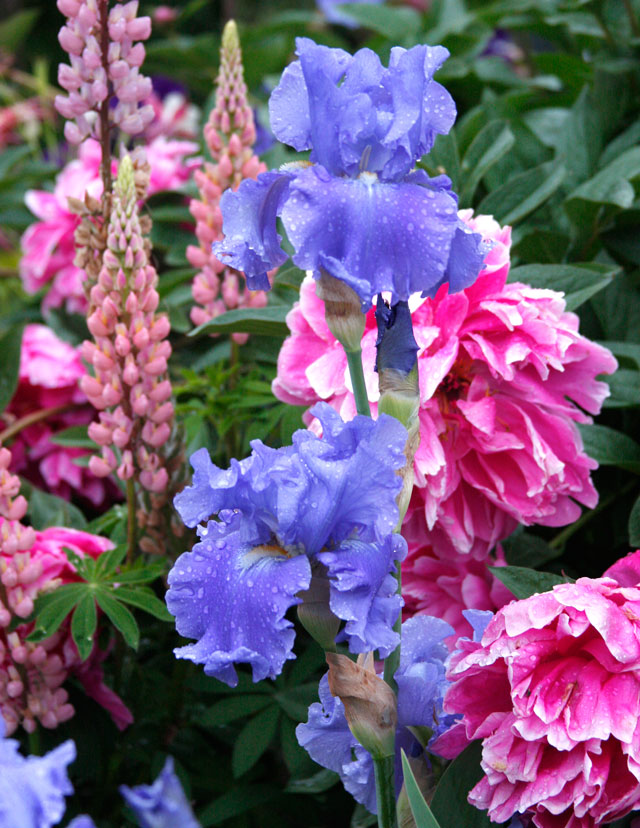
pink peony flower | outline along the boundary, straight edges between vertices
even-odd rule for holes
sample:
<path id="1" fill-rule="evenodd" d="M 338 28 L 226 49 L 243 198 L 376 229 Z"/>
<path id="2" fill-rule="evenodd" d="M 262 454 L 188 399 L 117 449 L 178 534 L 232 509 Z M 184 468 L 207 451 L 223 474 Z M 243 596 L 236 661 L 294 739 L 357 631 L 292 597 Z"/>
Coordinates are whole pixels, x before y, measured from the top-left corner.
<path id="1" fill-rule="evenodd" d="M 78 466 L 73 460 L 88 453 L 85 449 L 59 446 L 50 441 L 54 434 L 71 426 L 89 424 L 96 414 L 79 386 L 79 381 L 86 373 L 79 350 L 60 340 L 52 330 L 43 325 L 31 324 L 26 327 L 23 335 L 18 386 L 4 416 L 18 419 L 47 408 L 63 409 L 40 421 L 23 429 L 17 434 L 12 446 L 13 461 L 11 468 L 42 488 L 67 499 L 74 493 L 88 500 L 95 506 L 103 505 L 108 495 L 115 494 L 113 487 L 96 477 L 88 469 Z"/>
<path id="2" fill-rule="evenodd" d="M 39 219 L 26 230 L 22 238 L 23 255 L 20 261 L 20 273 L 25 291 L 34 294 L 51 283 L 43 303 L 44 308 L 65 306 L 69 312 L 86 313 L 87 303 L 83 288 L 83 272 L 73 264 L 75 255 L 74 232 L 80 221 L 79 217 L 68 208 L 68 197 L 83 200 L 86 192 L 98 199 L 102 193 L 100 174 L 101 149 L 97 141 L 90 139 L 80 145 L 77 159 L 68 164 L 57 178 L 53 193 L 39 190 L 29 190 L 24 199 L 32 213 Z M 189 141 L 171 141 L 161 136 L 149 143 L 146 148 L 147 159 L 151 167 L 149 196 L 159 191 L 179 189 L 191 176 L 192 172 L 199 164 L 199 159 L 185 159 L 197 151 L 197 145 Z M 112 173 L 116 174 L 117 165 L 114 161 Z"/>
<path id="3" fill-rule="evenodd" d="M 460 730 L 467 739 L 483 739 L 482 765 L 485 775 L 469 794 L 469 801 L 481 809 L 487 809 L 491 820 L 501 822 L 515 814 L 528 812 L 537 828 L 591 828 L 615 820 L 640 807 L 640 586 L 623 586 L 611 577 L 597 579 L 583 578 L 503 607 L 489 623 L 479 641 L 463 640 L 451 659 L 447 675 L 453 683 L 444 700 L 445 712 L 462 714 L 463 720 L 435 743 L 434 750 L 450 758 L 460 750 Z M 640 567 L 640 552 L 635 553 L 634 566 Z"/>
<path id="4" fill-rule="evenodd" d="M 72 675 L 77 676 L 87 693 L 106 709 L 120 730 L 132 722 L 132 716 L 120 698 L 104 684 L 102 663 L 107 654 L 96 646 L 88 660 L 82 663 L 72 638 L 67 620 L 52 636 L 37 644 L 26 640 L 34 624 L 20 624 L 12 630 L 10 624 L 13 618 L 26 618 L 33 610 L 34 601 L 39 594 L 52 591 L 61 585 L 79 580 L 74 567 L 68 560 L 65 548 L 82 557 L 88 555 L 95 559 L 114 545 L 108 539 L 65 527 L 53 527 L 31 534 L 31 548 L 12 553 L 0 546 L 0 581 L 6 602 L 0 614 L 0 714 L 5 720 L 9 734 L 21 725 L 31 733 L 39 723 L 48 728 L 54 728 L 75 714 L 63 684 Z M 0 536 L 8 526 L 5 520 L 0 517 Z"/>
<path id="5" fill-rule="evenodd" d="M 415 457 L 416 488 L 410 510 L 422 512 L 434 548 L 439 545 L 481 558 L 519 523 L 558 526 L 573 522 L 581 512 L 579 504 L 593 507 L 598 499 L 589 474 L 597 464 L 585 455 L 575 422 L 590 422 L 608 394 L 608 386 L 595 376 L 615 371 L 617 364 L 610 352 L 579 334 L 579 317 L 566 311 L 562 294 L 506 281 L 509 268 L 510 228 L 501 228 L 490 216 L 471 217 L 470 211 L 461 211 L 460 218 L 495 244 L 475 285 L 451 296 L 443 286 L 434 298 L 417 299 L 412 302 L 414 333 L 419 346 L 418 365 L 420 380 L 420 446 Z M 273 392 L 285 402 L 309 405 L 322 398 L 348 419 L 356 413 L 344 354 L 324 323 L 323 303 L 315 296 L 315 284 L 309 278 L 303 283 L 300 301 L 286 318 L 293 335 L 282 345 Z M 364 368 L 370 402 L 374 411 L 378 400 L 377 378 L 373 371 L 375 336 L 373 313 L 369 311 L 362 343 Z"/>

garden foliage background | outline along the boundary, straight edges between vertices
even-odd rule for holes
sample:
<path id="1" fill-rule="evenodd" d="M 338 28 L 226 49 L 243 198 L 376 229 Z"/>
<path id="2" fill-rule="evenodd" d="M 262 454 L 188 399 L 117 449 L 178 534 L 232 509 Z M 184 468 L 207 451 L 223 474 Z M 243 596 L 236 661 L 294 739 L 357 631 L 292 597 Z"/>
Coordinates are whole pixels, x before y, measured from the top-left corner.
<path id="1" fill-rule="evenodd" d="M 640 63 L 640 2 L 633 0 L 505 0 L 501 2 L 434 0 L 425 12 L 407 5 L 353 6 L 350 12 L 362 25 L 353 29 L 328 25 L 312 3 L 172 1 L 177 19 L 155 27 L 146 47 L 145 74 L 178 81 L 201 111 L 201 125 L 213 104 L 222 25 L 231 16 L 238 20 L 247 85 L 264 126 L 268 93 L 293 55 L 295 36 L 306 35 L 330 46 L 373 48 L 386 62 L 391 45 L 444 44 L 452 54 L 436 78 L 450 90 L 459 109 L 456 125 L 448 136 L 439 136 L 425 166 L 432 176 L 446 169 L 461 203 L 513 227 L 511 280 L 565 291 L 568 309 L 579 313 L 581 333 L 611 348 L 621 367 L 608 381 L 612 392 L 596 425 L 581 427 L 587 452 L 601 464 L 593 476 L 601 501 L 566 529 L 519 529 L 504 545 L 508 563 L 549 573 L 597 577 L 618 558 L 640 545 L 640 254 L 638 183 L 640 179 Z M 345 794 L 334 773 L 319 770 L 297 743 L 293 730 L 317 696 L 317 682 L 324 669 L 322 651 L 306 638 L 277 681 L 253 685 L 247 673 L 233 691 L 171 653 L 178 640 L 173 623 L 137 611 L 138 632 L 117 641 L 107 669 L 110 683 L 132 709 L 135 723 L 121 734 L 97 705 L 72 688 L 75 718 L 24 746 L 41 752 L 67 738 L 75 739 L 79 756 L 71 771 L 76 791 L 67 813 L 90 812 L 100 826 L 126 825 L 115 789 L 120 782 L 133 784 L 155 778 L 169 751 L 203 826 L 365 826 L 372 818 Z M 297 297 L 303 273 L 288 264 L 279 270 L 266 307 L 249 315 L 238 309 L 213 321 L 207 330 L 221 336 L 190 336 L 191 281 L 195 273 L 185 257 L 186 245 L 194 242 L 193 222 L 184 197 L 198 195 L 192 179 L 178 191 L 156 193 L 148 201 L 162 309 L 169 311 L 174 353 L 170 364 L 178 418 L 184 424 L 187 454 L 204 445 L 220 467 L 249 452 L 249 441 L 257 436 L 273 447 L 288 443 L 305 409 L 283 405 L 270 393 L 279 349 L 288 332 L 284 317 Z M 0 154 L 0 411 L 9 401 L 16 386 L 21 328 L 28 322 L 41 321 L 41 295 L 25 295 L 19 278 L 20 236 L 35 219 L 24 203 L 27 189 L 50 189 L 70 149 L 61 142 L 62 119 L 51 111 L 57 65 L 64 57 L 55 37 L 63 21 L 53 2 L 15 2 L 0 25 L 0 49 L 13 60 L 0 77 L 0 105 L 37 94 L 50 112 L 35 129 Z M 124 506 L 117 504 L 100 516 L 82 502 L 68 503 L 32 489 L 28 517 L 36 529 L 56 524 L 86 528 L 121 542 L 127 526 Z M 56 309 L 46 313 L 46 321 L 64 340 L 77 345 L 87 336 L 85 318 Z M 294 156 L 277 142 L 261 156 L 270 169 Z M 168 563 L 154 561 L 152 587 L 160 598 Z M 486 815 L 469 810 L 464 826 L 488 826 Z M 442 828 L 461 825 L 459 810 L 441 818 Z M 228 335 L 235 330 L 252 333 L 247 343 L 239 346 Z M 69 444 L 94 445 L 76 432 L 66 436 Z M 550 584 L 548 575 L 540 574 L 538 587 Z"/>

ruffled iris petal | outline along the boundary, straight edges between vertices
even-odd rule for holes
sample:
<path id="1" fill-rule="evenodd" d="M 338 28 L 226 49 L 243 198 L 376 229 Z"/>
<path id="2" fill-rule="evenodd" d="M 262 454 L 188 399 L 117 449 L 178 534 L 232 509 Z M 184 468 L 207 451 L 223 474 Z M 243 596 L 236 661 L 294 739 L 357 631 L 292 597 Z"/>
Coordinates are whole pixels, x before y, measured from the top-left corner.
<path id="1" fill-rule="evenodd" d="M 298 173 L 290 187 L 290 195 L 282 209 L 282 218 L 289 238 L 297 250 L 292 260 L 301 268 L 313 270 L 318 276 L 321 269 L 350 285 L 358 294 L 366 310 L 376 293 L 390 291 L 394 302 L 408 299 L 413 292 L 434 293 L 445 278 L 452 244 L 458 225 L 456 200 L 448 188 L 448 179 L 438 178 L 429 184 L 426 176 L 412 176 L 410 182 L 384 183 L 368 172 L 356 179 L 334 178 L 323 167 L 315 166 Z M 478 274 L 469 274 L 470 282 Z"/>
<path id="2" fill-rule="evenodd" d="M 134 812 L 141 828 L 201 828 L 194 816 L 179 780 L 174 771 L 172 756 L 168 757 L 162 771 L 153 783 L 149 785 L 139 785 L 133 788 L 123 785 L 119 788 L 124 799 Z"/>
<path id="3" fill-rule="evenodd" d="M 295 595 L 308 588 L 311 576 L 309 560 L 303 554 L 289 558 L 281 550 L 269 545 L 269 533 L 241 515 L 222 513 L 223 524 L 209 523 L 206 537 L 179 558 L 169 575 L 170 588 L 166 596 L 167 606 L 176 619 L 177 630 L 184 636 L 197 639 L 196 643 L 175 649 L 176 656 L 204 665 L 204 672 L 232 686 L 238 684 L 234 663 L 252 664 L 254 682 L 278 675 L 286 659 L 293 658 L 292 647 L 295 634 L 292 623 L 284 617 L 288 609 L 301 601 Z"/>
<path id="4" fill-rule="evenodd" d="M 245 179 L 236 191 L 227 190 L 222 196 L 221 205 L 224 219 L 223 228 L 225 235 L 224 241 L 213 243 L 213 252 L 224 263 L 245 273 L 250 290 L 270 290 L 270 284 L 266 272 L 282 264 L 288 257 L 280 245 L 281 238 L 276 230 L 276 220 L 288 190 L 290 174 L 277 172 L 267 172 L 259 175 L 257 179 Z"/>
<path id="5" fill-rule="evenodd" d="M 406 543 L 400 535 L 387 536 L 385 543 L 371 544 L 356 540 L 346 540 L 334 551 L 320 553 L 317 557 L 327 568 L 330 581 L 330 605 L 332 612 L 346 623 L 337 640 L 347 641 L 351 651 L 357 653 L 378 650 L 382 658 L 386 658 L 400 642 L 399 635 L 392 629 L 403 604 L 402 598 L 397 594 L 397 583 L 393 575 L 396 567 L 406 554 Z"/>

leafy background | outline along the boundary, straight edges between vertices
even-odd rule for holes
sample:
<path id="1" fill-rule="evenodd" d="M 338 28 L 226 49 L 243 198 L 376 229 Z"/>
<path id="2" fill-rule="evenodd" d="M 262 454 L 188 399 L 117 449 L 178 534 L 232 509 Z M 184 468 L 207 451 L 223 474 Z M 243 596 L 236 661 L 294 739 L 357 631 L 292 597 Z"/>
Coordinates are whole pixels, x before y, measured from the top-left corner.
<path id="1" fill-rule="evenodd" d="M 355 30 L 326 26 L 312 3 L 173 1 L 180 14 L 175 23 L 155 31 L 147 49 L 146 74 L 163 75 L 168 65 L 206 115 L 211 106 L 222 22 L 231 15 L 238 19 L 251 97 L 265 123 L 268 92 L 293 54 L 295 36 L 306 35 L 326 44 L 352 49 L 367 45 L 386 59 L 392 45 L 444 44 L 452 55 L 438 75 L 457 101 L 459 119 L 449 137 L 440 137 L 424 165 L 431 174 L 446 171 L 460 194 L 460 203 L 513 226 L 512 279 L 565 291 L 569 308 L 579 314 L 582 333 L 609 346 L 621 364 L 598 424 L 582 428 L 586 449 L 601 464 L 594 476 L 601 503 L 566 529 L 521 529 L 504 544 L 510 564 L 539 571 L 539 575 L 510 573 L 516 595 L 550 584 L 558 574 L 597 576 L 616 559 L 640 544 L 640 234 L 640 215 L 639 0 L 504 0 L 497 2 L 435 0 L 425 14 L 407 6 L 354 6 L 349 10 L 363 25 Z M 138 603 L 109 605 L 112 576 L 106 564 L 103 571 L 83 573 L 87 584 L 98 579 L 116 633 L 111 681 L 134 711 L 136 723 L 121 736 L 97 706 L 72 690 L 77 716 L 53 733 L 42 733 L 41 751 L 67 737 L 75 738 L 79 755 L 72 772 L 77 794 L 67 814 L 88 810 L 102 827 L 130 825 L 114 792 L 118 783 L 149 782 L 170 752 L 203 826 L 365 826 L 372 821 L 343 791 L 334 774 L 319 769 L 297 745 L 294 728 L 316 696 L 322 653 L 300 632 L 298 657 L 276 682 L 253 685 L 246 674 L 233 691 L 171 655 L 178 638 L 161 609 L 163 565 L 141 566 L 130 587 Z M 162 302 L 173 325 L 173 379 L 189 452 L 205 444 L 219 465 L 246 453 L 254 436 L 280 446 L 301 423 L 302 410 L 281 405 L 270 393 L 279 347 L 287 332 L 284 317 L 295 299 L 302 274 L 293 266 L 281 269 L 266 310 L 230 312 L 210 326 L 220 337 L 189 336 L 190 281 L 194 276 L 183 251 L 192 238 L 185 196 L 196 192 L 188 187 L 183 194 L 158 194 L 149 201 Z M 10 244 L 0 251 L 0 411 L 15 389 L 21 325 L 39 318 L 40 298 L 23 295 L 17 273 L 20 235 L 34 219 L 24 205 L 25 189 L 50 187 L 66 156 L 59 142 L 61 124 L 57 121 L 21 145 L 5 150 L 0 157 L 0 224 Z M 57 62 L 64 58 L 55 38 L 62 19 L 50 0 L 12 1 L 0 26 L 0 49 L 15 55 L 26 93 L 52 100 Z M 464 794 L 477 778 L 477 748 L 472 746 L 445 774 L 432 805 L 442 828 L 487 828 L 487 817 L 464 804 Z M 119 505 L 98 519 L 32 488 L 30 518 L 35 526 L 59 524 L 86 526 L 121 541 L 125 518 Z M 85 335 L 84 319 L 55 312 L 47 321 L 67 340 L 78 343 Z M 76 593 L 77 630 L 87 632 L 96 609 Z M 277 144 L 264 156 L 269 167 L 284 162 L 289 151 Z M 227 334 L 233 330 L 253 332 L 248 344 L 238 349 Z M 0 103 L 10 103 L 15 88 L 0 79 Z M 39 623 L 49 630 L 54 612 L 42 605 Z M 68 444 L 80 445 L 87 435 L 69 433 Z M 509 61 L 495 51 L 505 41 L 510 49 Z"/>

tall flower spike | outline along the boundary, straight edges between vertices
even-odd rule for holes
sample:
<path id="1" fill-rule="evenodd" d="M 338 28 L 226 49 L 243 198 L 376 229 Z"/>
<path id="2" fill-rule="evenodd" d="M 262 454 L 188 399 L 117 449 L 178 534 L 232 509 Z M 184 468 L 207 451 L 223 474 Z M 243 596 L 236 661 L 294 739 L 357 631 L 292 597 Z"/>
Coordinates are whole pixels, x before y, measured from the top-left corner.
<path id="1" fill-rule="evenodd" d="M 252 150 L 256 135 L 253 113 L 247 102 L 247 91 L 243 76 L 242 57 L 235 21 L 229 21 L 225 27 L 222 38 L 220 71 L 217 82 L 216 103 L 204 128 L 204 136 L 211 155 L 216 163 L 205 162 L 202 169 L 194 172 L 201 199 L 191 200 L 190 209 L 196 221 L 196 233 L 200 247 L 188 246 L 187 256 L 192 265 L 200 269 L 193 282 L 192 293 L 196 305 L 191 309 L 191 320 L 198 326 L 229 309 L 243 306 L 260 307 L 267 303 L 264 291 L 251 291 L 246 287 L 244 277 L 241 273 L 226 266 L 213 255 L 211 245 L 222 238 L 222 216 L 219 205 L 222 193 L 228 189 L 236 189 L 244 179 L 254 179 L 267 168 Z M 246 334 L 235 334 L 234 338 L 240 342 L 246 341 Z"/>
<path id="2" fill-rule="evenodd" d="M 69 19 L 59 33 L 60 46 L 70 55 L 70 65 L 59 64 L 58 81 L 69 95 L 56 95 L 55 106 L 59 113 L 69 120 L 65 126 L 65 137 L 71 143 L 79 143 L 89 136 L 100 138 L 99 131 L 101 127 L 99 113 L 108 118 L 109 123 L 132 135 L 142 132 L 154 116 L 153 106 L 139 104 L 151 94 L 151 81 L 140 74 L 139 69 L 145 57 L 145 48 L 139 41 L 148 39 L 151 32 L 151 21 L 149 17 L 137 17 L 138 0 L 132 0 L 124 5 L 117 3 L 109 10 L 109 0 L 57 0 L 58 9 Z M 113 97 L 118 102 L 112 109 L 109 104 Z"/>
<path id="3" fill-rule="evenodd" d="M 83 356 L 93 366 L 95 375 L 83 378 L 82 388 L 95 407 L 100 410 L 99 422 L 90 424 L 89 434 L 102 448 L 101 456 L 91 458 L 90 469 L 99 477 L 115 471 L 122 481 L 132 479 L 146 490 L 156 511 L 165 495 L 170 477 L 166 461 L 166 446 L 171 437 L 174 412 L 166 364 L 172 349 L 167 339 L 170 327 L 168 317 L 155 313 L 159 302 L 156 271 L 149 262 L 148 243 L 142 235 L 137 203 L 138 197 L 132 160 L 126 155 L 122 160 L 116 182 L 107 233 L 107 247 L 98 279 L 90 294 L 91 310 L 87 324 L 95 340 L 83 344 Z"/>

